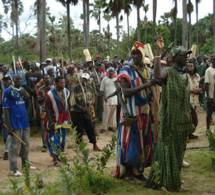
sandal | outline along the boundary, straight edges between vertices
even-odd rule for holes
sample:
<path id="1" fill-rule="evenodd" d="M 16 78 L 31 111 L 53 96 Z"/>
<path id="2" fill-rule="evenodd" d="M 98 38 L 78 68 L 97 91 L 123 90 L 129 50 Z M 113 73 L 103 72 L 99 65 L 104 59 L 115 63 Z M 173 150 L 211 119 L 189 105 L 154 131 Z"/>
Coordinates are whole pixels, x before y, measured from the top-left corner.
<path id="1" fill-rule="evenodd" d="M 135 177 L 133 176 L 126 176 L 125 175 L 124 180 L 130 183 L 135 185 L 139 185 L 143 183 Z"/>
<path id="2" fill-rule="evenodd" d="M 134 177 L 141 181 L 147 181 L 148 179 L 145 175 L 141 174 Z"/>
<path id="3" fill-rule="evenodd" d="M 92 148 L 94 149 L 92 150 L 97 151 L 103 151 L 97 146 Z"/>
<path id="4" fill-rule="evenodd" d="M 54 166 L 59 167 L 63 165 L 58 161 L 54 161 Z"/>

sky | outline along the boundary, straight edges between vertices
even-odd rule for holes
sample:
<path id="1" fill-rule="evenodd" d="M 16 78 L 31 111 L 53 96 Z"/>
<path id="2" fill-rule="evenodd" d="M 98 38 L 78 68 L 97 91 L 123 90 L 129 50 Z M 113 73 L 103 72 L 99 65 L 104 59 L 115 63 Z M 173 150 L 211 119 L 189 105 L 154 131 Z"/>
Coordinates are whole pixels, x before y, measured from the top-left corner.
<path id="1" fill-rule="evenodd" d="M 36 17 L 34 17 L 28 21 L 27 29 L 25 23 L 31 12 L 31 8 L 36 0 L 22 0 L 24 7 L 24 11 L 20 18 L 20 31 L 25 33 L 29 33 L 34 34 L 37 30 L 36 21 Z M 73 18 L 75 28 L 82 30 L 83 21 L 79 18 L 83 11 L 83 6 L 82 8 L 83 1 L 79 1 L 78 5 L 74 6 L 70 5 L 71 14 L 69 15 Z M 47 6 L 50 7 L 50 13 L 58 18 L 62 15 L 66 15 L 66 8 L 60 3 L 55 0 L 47 0 Z M 165 12 L 169 12 L 174 6 L 173 0 L 157 0 L 157 23 L 160 18 Z M 210 13 L 213 13 L 213 0 L 202 0 L 199 5 L 199 19 L 200 19 L 206 16 Z M 132 6 L 132 11 L 130 15 L 130 27 L 136 28 L 137 24 L 137 19 L 136 8 Z M 152 0 L 145 0 L 145 4 L 149 4 L 149 10 L 147 13 L 148 20 L 152 20 L 153 13 L 152 10 Z M 113 18 L 110 22 L 110 30 L 113 34 L 113 38 L 116 38 L 116 30 L 115 28 L 116 24 L 116 20 Z M 90 18 L 90 31 L 99 28 L 94 18 Z M 126 16 L 122 11 L 120 15 L 123 15 L 124 19 L 120 24 L 123 28 L 123 30 L 127 31 L 127 23 Z M 178 18 L 182 18 L 182 0 L 178 0 Z M 191 16 L 193 25 L 196 22 L 195 1 L 191 0 L 194 6 L 194 11 Z M 6 40 L 8 40 L 12 37 L 4 29 L 1 34 L 1 36 Z M 6 18 L 10 17 L 4 14 L 2 2 L 0 0 L 0 13 Z M 142 7 L 140 11 L 140 17 L 142 21 L 144 18 L 145 14 Z M 103 19 L 101 23 L 102 25 L 102 29 L 107 27 L 107 22 Z M 93 3 L 93 0 L 90 0 L 90 3 Z M 12 31 L 9 28 L 8 31 Z"/>

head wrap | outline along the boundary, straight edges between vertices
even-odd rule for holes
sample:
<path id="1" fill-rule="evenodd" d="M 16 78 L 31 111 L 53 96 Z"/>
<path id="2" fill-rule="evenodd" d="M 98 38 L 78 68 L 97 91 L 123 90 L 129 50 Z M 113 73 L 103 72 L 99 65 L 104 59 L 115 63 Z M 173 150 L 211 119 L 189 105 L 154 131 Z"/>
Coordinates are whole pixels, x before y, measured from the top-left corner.
<path id="1" fill-rule="evenodd" d="M 145 52 L 144 45 L 140 42 L 135 42 L 132 48 L 131 53 L 133 54 L 134 53 L 138 53 L 142 55 L 142 62 L 144 62 L 145 56 Z"/>
<path id="2" fill-rule="evenodd" d="M 114 70 L 114 68 L 112 67 L 110 67 L 106 70 L 109 72 L 111 70 L 115 71 Z"/>
<path id="3" fill-rule="evenodd" d="M 46 66 L 45 68 L 47 72 L 54 67 L 51 65 Z"/>
<path id="4" fill-rule="evenodd" d="M 83 73 L 82 76 L 82 78 L 84 78 L 88 80 L 90 77 L 91 76 L 87 73 Z"/>

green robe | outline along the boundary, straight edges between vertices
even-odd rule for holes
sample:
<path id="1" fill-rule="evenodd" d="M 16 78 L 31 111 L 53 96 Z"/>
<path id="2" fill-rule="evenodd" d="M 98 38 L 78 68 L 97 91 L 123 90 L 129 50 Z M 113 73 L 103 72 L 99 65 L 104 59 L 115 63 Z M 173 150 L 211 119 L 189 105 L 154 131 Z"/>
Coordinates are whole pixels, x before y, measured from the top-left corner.
<path id="1" fill-rule="evenodd" d="M 187 86 L 183 76 L 179 72 L 172 68 L 166 68 L 167 73 L 167 77 L 164 81 L 162 88 L 162 93 L 160 109 L 160 126 L 159 133 L 158 142 L 154 156 L 154 160 L 150 174 L 146 186 L 152 188 L 158 188 L 163 186 L 170 190 L 175 190 L 180 189 L 181 184 L 181 180 L 180 176 L 183 159 L 186 146 L 187 133 L 192 130 L 192 124 L 190 110 L 190 92 L 189 79 Z"/>

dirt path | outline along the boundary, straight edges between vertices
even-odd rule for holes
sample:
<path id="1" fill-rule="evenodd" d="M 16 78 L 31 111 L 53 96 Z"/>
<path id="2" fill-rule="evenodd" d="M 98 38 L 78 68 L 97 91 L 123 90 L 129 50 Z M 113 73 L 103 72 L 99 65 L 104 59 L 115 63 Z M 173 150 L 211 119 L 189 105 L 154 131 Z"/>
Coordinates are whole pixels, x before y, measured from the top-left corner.
<path id="1" fill-rule="evenodd" d="M 53 162 L 51 157 L 50 157 L 48 152 L 44 153 L 41 152 L 41 148 L 42 144 L 41 138 L 39 135 L 30 138 L 30 149 L 29 158 L 31 165 L 36 166 L 38 170 L 32 171 L 31 170 L 31 174 L 35 174 L 44 172 L 45 171 L 53 169 Z M 201 146 L 205 146 L 209 144 L 208 143 L 205 133 L 206 126 L 205 119 L 206 115 L 202 108 L 198 108 L 197 113 L 198 111 L 199 124 L 195 134 L 199 136 L 199 139 L 195 140 L 191 140 L 190 143 L 188 143 L 187 147 Z M 1 145 L 0 148 L 0 183 L 4 181 L 4 182 L 8 180 L 7 175 L 9 172 L 9 165 L 8 161 L 4 161 L 3 158 L 3 145 Z M 107 142 L 111 140 L 111 135 L 113 135 L 113 133 L 109 132 L 105 132 L 104 134 L 99 134 L 98 139 L 98 143 L 99 147 L 103 148 L 107 143 Z M 73 149 L 75 144 L 74 141 L 72 143 L 72 135 L 70 132 L 67 137 L 67 148 L 65 154 L 70 158 L 74 153 Z M 108 167 L 114 167 L 115 165 L 115 161 L 116 160 L 112 159 L 108 162 Z M 88 144 L 88 146 L 91 150 L 90 156 L 93 157 L 98 152 L 93 152 L 92 149 L 92 144 Z M 21 161 L 19 158 L 18 164 L 19 170 L 23 170 L 21 168 Z M 98 124 L 96 128 L 98 132 L 99 131 L 101 124 Z M 84 136 L 84 141 L 88 143 L 88 140 L 86 136 Z M 115 133 L 116 136 L 118 134 L 116 133 Z M 214 129 L 214 127 L 211 128 Z"/>

